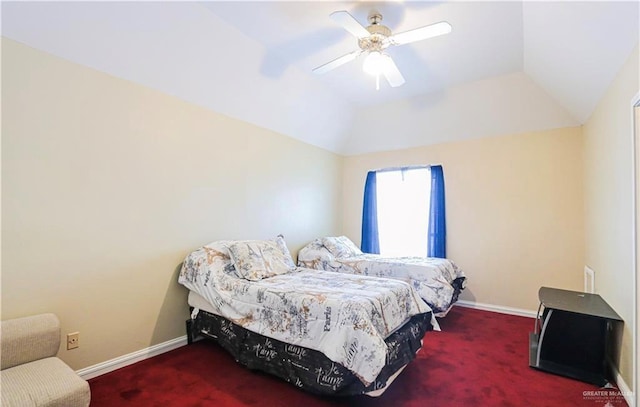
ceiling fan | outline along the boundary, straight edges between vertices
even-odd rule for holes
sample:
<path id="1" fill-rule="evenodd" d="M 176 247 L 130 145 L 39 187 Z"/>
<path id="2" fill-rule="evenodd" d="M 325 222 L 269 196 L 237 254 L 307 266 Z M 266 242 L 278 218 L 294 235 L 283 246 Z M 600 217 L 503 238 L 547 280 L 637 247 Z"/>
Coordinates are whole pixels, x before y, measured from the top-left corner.
<path id="1" fill-rule="evenodd" d="M 336 11 L 330 14 L 330 18 L 342 26 L 358 39 L 359 49 L 331 61 L 313 69 L 313 73 L 320 74 L 325 73 L 355 59 L 363 53 L 367 54 L 363 64 L 363 70 L 367 73 L 376 76 L 376 85 L 379 90 L 379 78 L 382 74 L 392 87 L 398 87 L 405 83 L 405 79 L 389 55 L 383 51 L 390 46 L 402 45 L 449 33 L 452 28 L 450 24 L 443 21 L 393 35 L 387 26 L 381 24 L 382 16 L 379 12 L 373 10 L 368 17 L 370 25 L 365 28 L 350 14 L 346 11 Z"/>

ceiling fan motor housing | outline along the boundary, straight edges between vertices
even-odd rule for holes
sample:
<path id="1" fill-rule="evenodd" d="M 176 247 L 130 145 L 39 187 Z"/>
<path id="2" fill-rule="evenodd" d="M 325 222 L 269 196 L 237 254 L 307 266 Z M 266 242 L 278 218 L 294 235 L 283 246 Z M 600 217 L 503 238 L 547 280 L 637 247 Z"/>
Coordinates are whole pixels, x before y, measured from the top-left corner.
<path id="1" fill-rule="evenodd" d="M 386 26 L 376 23 L 374 23 L 365 28 L 371 35 L 367 37 L 359 39 L 358 44 L 361 49 L 365 51 L 380 51 L 384 49 L 389 45 L 388 41 L 385 41 L 392 33 L 390 29 Z"/>

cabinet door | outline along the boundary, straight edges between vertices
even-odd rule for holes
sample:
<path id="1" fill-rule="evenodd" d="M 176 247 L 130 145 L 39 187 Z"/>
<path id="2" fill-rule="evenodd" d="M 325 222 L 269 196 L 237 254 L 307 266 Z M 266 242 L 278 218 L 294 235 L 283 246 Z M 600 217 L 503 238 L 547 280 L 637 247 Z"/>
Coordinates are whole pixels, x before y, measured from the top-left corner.
<path id="1" fill-rule="evenodd" d="M 551 313 L 546 311 L 543 315 L 545 328 L 541 334 L 540 343 L 540 359 L 546 361 L 591 373 L 604 374 L 605 362 L 606 319 L 554 309 Z"/>

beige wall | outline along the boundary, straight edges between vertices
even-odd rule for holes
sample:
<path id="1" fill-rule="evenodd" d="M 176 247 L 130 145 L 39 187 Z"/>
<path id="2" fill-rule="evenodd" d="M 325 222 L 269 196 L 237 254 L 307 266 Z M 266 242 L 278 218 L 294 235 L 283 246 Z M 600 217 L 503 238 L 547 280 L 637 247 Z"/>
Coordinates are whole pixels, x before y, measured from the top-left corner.
<path id="1" fill-rule="evenodd" d="M 362 196 L 364 181 L 368 170 L 394 166 L 426 164 L 442 164 L 445 176 L 447 221 L 447 255 L 465 271 L 469 284 L 460 299 L 475 302 L 536 311 L 538 303 L 537 291 L 541 285 L 569 289 L 581 289 L 584 260 L 582 141 L 581 128 L 567 128 L 552 131 L 487 138 L 388 152 L 345 157 L 343 183 L 344 210 L 343 215 L 343 232 L 358 243 L 360 239 Z"/>
<path id="2" fill-rule="evenodd" d="M 55 312 L 61 319 L 63 333 L 80 331 L 80 349 L 69 351 L 62 348 L 59 355 L 76 370 L 184 335 L 184 322 L 187 317 L 186 290 L 177 284 L 176 268 L 187 253 L 210 241 L 227 238 L 269 238 L 283 232 L 293 252 L 317 236 L 339 233 L 341 222 L 339 208 L 342 157 L 252 125 L 220 115 L 153 90 L 60 59 L 3 38 L 2 55 L 2 320 L 42 312 Z"/>
<path id="3" fill-rule="evenodd" d="M 584 127 L 585 149 L 585 170 L 586 262 L 596 273 L 596 290 L 617 312 L 625 321 L 620 360 L 620 371 L 627 385 L 633 386 L 633 334 L 636 328 L 634 320 L 635 297 L 634 278 L 633 205 L 633 119 L 632 100 L 640 89 L 638 60 L 639 55 L 637 47 L 620 71 Z"/>

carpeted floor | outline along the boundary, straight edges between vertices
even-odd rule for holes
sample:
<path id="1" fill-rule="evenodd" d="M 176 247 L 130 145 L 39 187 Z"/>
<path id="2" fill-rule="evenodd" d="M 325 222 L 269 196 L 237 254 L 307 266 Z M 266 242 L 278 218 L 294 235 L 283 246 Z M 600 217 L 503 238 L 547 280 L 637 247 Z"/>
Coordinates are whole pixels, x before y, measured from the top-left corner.
<path id="1" fill-rule="evenodd" d="M 626 406 L 623 397 L 611 389 L 597 393 L 598 387 L 574 380 L 534 370 L 528 367 L 528 334 L 533 328 L 533 319 L 458 307 L 454 307 L 447 317 L 440 321 L 443 332 L 428 332 L 424 339 L 424 346 L 413 361 L 379 399 L 363 396 L 344 398 L 320 397 L 305 393 L 285 382 L 264 374 L 252 372 L 239 365 L 222 349 L 211 341 L 201 341 L 90 380 L 92 395 L 91 407 L 110 406 L 258 406 L 262 407 L 291 406 L 315 407 L 326 406 L 409 406 L 413 407 L 438 406 L 604 406 L 608 403 L 613 406 Z"/>

